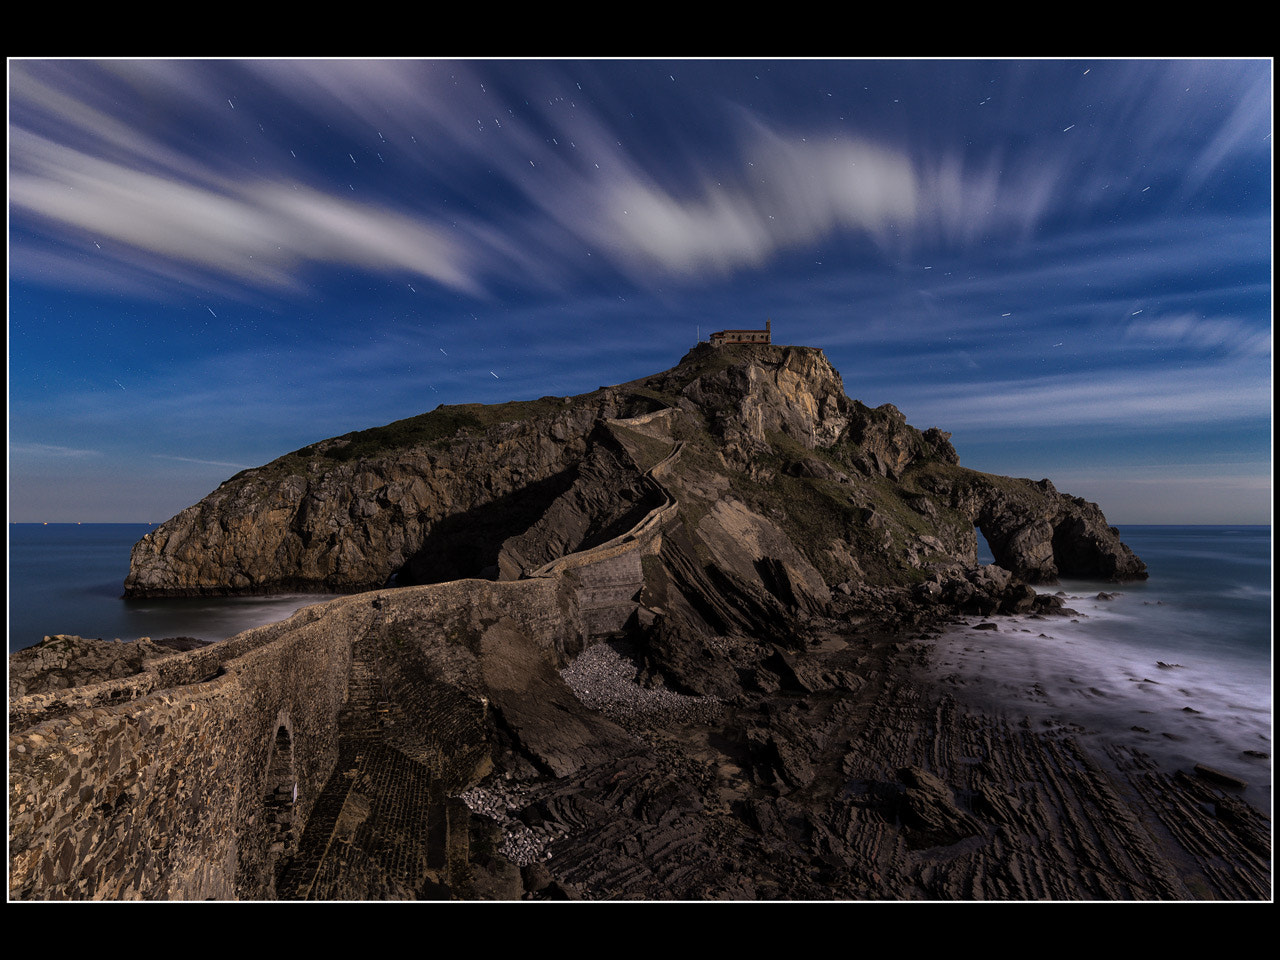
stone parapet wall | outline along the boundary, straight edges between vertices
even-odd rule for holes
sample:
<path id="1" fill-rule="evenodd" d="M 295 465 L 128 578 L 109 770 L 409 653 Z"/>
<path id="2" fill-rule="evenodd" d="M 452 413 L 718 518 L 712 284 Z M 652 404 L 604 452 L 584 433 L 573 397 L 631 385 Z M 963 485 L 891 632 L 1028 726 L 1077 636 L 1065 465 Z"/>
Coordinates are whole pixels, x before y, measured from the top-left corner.
<path id="1" fill-rule="evenodd" d="M 463 669 L 441 680 L 441 662 L 480 654 L 482 636 L 495 622 L 516 630 L 555 667 L 565 666 L 593 638 L 621 630 L 633 612 L 643 581 L 642 554 L 657 550 L 663 525 L 677 506 L 649 472 L 665 501 L 629 532 L 603 545 L 559 559 L 528 580 L 502 582 L 470 580 L 369 592 L 311 605 L 282 622 L 247 631 L 223 642 L 151 662 L 136 676 L 59 692 L 21 697 L 10 704 L 10 896 L 14 899 L 255 899 L 273 895 L 272 820 L 267 797 L 278 789 L 281 768 L 297 789 L 290 817 L 298 834 L 337 762 L 338 715 L 347 696 L 354 645 L 365 641 L 379 647 L 384 687 L 405 715 L 405 744 L 452 786 L 465 785 L 487 769 L 487 703 L 479 677 L 472 688 Z"/>
<path id="2" fill-rule="evenodd" d="M 680 455 L 683 444 L 677 442 L 670 453 L 646 473 L 646 479 L 662 501 L 632 528 L 623 534 L 595 547 L 558 558 L 533 573 L 534 578 L 565 577 L 573 584 L 586 635 L 589 639 L 621 632 L 638 608 L 638 597 L 643 586 L 642 555 L 657 553 L 661 545 L 662 528 L 678 513 L 678 504 L 657 477 Z M 671 414 L 671 410 L 662 410 L 627 421 L 616 421 L 625 424 L 646 423 Z"/>
<path id="3" fill-rule="evenodd" d="M 155 674 L 148 671 L 128 677 L 52 692 L 31 694 L 9 700 L 9 732 L 25 729 L 45 720 L 54 719 L 71 713 L 134 700 L 151 692 L 157 686 Z"/>
<path id="4" fill-rule="evenodd" d="M 510 582 L 462 581 L 353 595 L 306 608 L 285 621 L 246 632 L 219 644 L 155 661 L 136 677 L 25 698 L 16 706 L 34 721 L 10 731 L 10 898 L 17 900 L 262 899 L 272 895 L 268 797 L 279 784 L 267 771 L 286 769 L 297 788 L 292 827 L 299 834 L 337 761 L 338 716 L 347 695 L 354 645 L 375 643 L 388 652 L 399 642 L 402 660 L 388 671 L 387 686 L 405 716 L 406 734 L 451 788 L 470 782 L 487 771 L 487 708 L 482 685 L 440 681 L 437 661 L 476 655 L 483 630 L 496 621 L 513 625 L 557 666 L 581 651 L 585 633 L 575 593 L 562 577 Z M 274 755 L 287 743 L 286 763 Z"/>
<path id="5" fill-rule="evenodd" d="M 10 735 L 10 896 L 15 899 L 224 899 L 260 894 L 259 866 L 265 849 L 264 778 L 278 728 L 284 726 L 289 734 L 298 784 L 297 812 L 300 823 L 331 769 L 336 755 L 335 717 L 346 690 L 351 638 L 367 621 L 349 598 L 330 603 L 323 619 L 311 611 L 273 626 L 266 639 L 242 635 L 226 643 L 250 646 L 240 656 L 215 665 L 209 680 L 160 688 L 155 673 L 39 697 L 47 718 Z M 208 652 L 216 646 L 160 660 L 168 676 L 196 676 L 210 672 Z M 101 702 L 118 690 L 124 702 Z"/>
<path id="6" fill-rule="evenodd" d="M 9 702 L 9 728 L 11 732 L 76 711 L 138 699 L 155 690 L 203 682 L 216 676 L 231 662 L 257 647 L 263 646 L 326 615 L 327 604 L 319 603 L 302 609 L 286 620 L 250 629 L 224 641 L 147 662 L 142 672 L 125 677 L 49 692 L 12 697 Z M 337 603 L 345 602 L 346 598 L 340 598 Z"/>
<path id="7" fill-rule="evenodd" d="M 484 632 L 497 622 L 518 630 L 552 666 L 565 666 L 581 649 L 585 635 L 573 593 L 560 578 L 511 581 L 468 580 L 381 593 L 379 617 L 368 633 L 366 656 L 374 658 L 388 697 L 403 718 L 391 735 L 401 750 L 429 766 L 450 791 L 460 792 L 481 779 L 491 768 L 489 735 L 492 722 L 481 665 Z"/>
<path id="8" fill-rule="evenodd" d="M 10 896 L 14 899 L 228 899 L 234 896 L 236 871 L 235 826 L 245 698 L 236 678 L 224 677 L 210 684 L 153 695 L 131 703 L 95 707 L 39 725 L 10 738 Z"/>
<path id="9" fill-rule="evenodd" d="M 576 571 L 579 582 L 578 597 L 581 612 L 588 635 L 592 638 L 622 632 L 638 605 L 638 597 L 644 585 L 641 549 L 631 549 L 614 553 Z"/>

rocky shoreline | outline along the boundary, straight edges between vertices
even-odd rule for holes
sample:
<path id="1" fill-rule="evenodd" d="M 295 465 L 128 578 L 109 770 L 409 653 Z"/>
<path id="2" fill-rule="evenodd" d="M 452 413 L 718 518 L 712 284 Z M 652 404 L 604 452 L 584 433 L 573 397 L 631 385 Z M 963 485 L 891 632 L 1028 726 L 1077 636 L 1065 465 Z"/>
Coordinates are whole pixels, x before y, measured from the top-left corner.
<path id="1" fill-rule="evenodd" d="M 801 650 L 754 643 L 733 655 L 738 668 L 761 681 L 732 698 L 696 697 L 643 685 L 642 657 L 629 644 L 593 647 L 562 674 L 580 700 L 600 710 L 636 740 L 636 749 L 561 779 L 496 775 L 466 797 L 475 810 L 502 823 L 505 853 L 522 868 L 523 889 L 509 891 L 529 899 L 764 900 L 1142 900 L 1262 900 L 1270 898 L 1270 820 L 1229 788 L 1185 771 L 1164 770 L 1144 754 L 1111 746 L 1102 755 L 1069 724 L 1035 725 L 1015 710 L 964 703 L 944 684 L 933 682 L 939 624 L 902 635 L 823 619 L 813 623 Z"/>
<path id="2" fill-rule="evenodd" d="M 492 772 L 457 795 L 470 817 L 469 863 L 448 888 L 375 892 L 365 872 L 337 873 L 325 888 L 325 900 L 438 896 L 467 899 L 717 901 L 1026 901 L 1269 900 L 1271 821 L 1233 786 L 1194 769 L 1173 769 L 1115 739 L 1085 737 L 1069 715 L 1033 717 L 1014 698 L 972 697 L 945 679 L 945 632 L 966 621 L 920 605 L 913 614 L 891 622 L 847 609 L 844 616 L 810 616 L 794 623 L 791 641 L 664 634 L 661 624 L 590 645 L 563 667 L 537 680 L 540 697 L 520 693 L 520 713 L 493 690 Z M 138 656 L 170 649 L 173 643 L 133 644 L 53 638 L 49 650 L 24 657 L 43 664 L 54 690 L 67 681 L 55 652 L 91 647 L 86 656 L 117 674 Z M 421 828 L 381 822 L 373 811 L 362 829 L 391 851 Z M 41 688 L 40 670 L 29 665 L 20 671 L 28 690 Z M 967 625 L 1009 625 L 1009 619 L 970 617 Z M 359 834 L 345 859 L 367 842 Z M 885 626 L 915 619 L 906 630 Z"/>

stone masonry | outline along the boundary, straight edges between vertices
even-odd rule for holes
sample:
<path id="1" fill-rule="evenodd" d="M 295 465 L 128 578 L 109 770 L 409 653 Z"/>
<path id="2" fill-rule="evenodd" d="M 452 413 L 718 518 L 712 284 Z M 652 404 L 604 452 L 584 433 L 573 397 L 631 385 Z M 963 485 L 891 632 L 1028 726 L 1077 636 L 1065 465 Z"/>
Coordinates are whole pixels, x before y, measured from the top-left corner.
<path id="1" fill-rule="evenodd" d="M 246 632 L 221 643 L 151 662 L 136 676 L 10 701 L 10 897 L 16 900 L 225 900 L 319 895 L 326 889 L 323 873 L 302 879 L 307 851 L 298 847 L 312 817 L 336 817 L 310 835 L 340 836 L 358 817 L 345 794 L 334 810 L 317 806 L 339 776 L 355 781 L 395 769 L 400 782 L 416 781 L 417 811 L 434 823 L 465 822 L 465 813 L 442 792 L 456 794 L 488 772 L 483 698 L 423 691 L 432 684 L 430 668 L 410 669 L 385 656 L 378 670 L 404 721 L 362 751 L 352 700 L 360 700 L 363 638 L 394 645 L 410 623 L 416 644 L 465 645 L 494 620 L 516 630 L 553 667 L 563 666 L 594 638 L 620 629 L 636 608 L 643 554 L 656 551 L 669 500 L 628 534 L 527 580 L 504 582 L 470 580 L 357 594 L 305 608 L 287 620 Z M 462 840 L 446 832 L 423 844 L 414 870 L 381 880 L 390 895 L 428 895 L 436 882 L 447 883 Z"/>

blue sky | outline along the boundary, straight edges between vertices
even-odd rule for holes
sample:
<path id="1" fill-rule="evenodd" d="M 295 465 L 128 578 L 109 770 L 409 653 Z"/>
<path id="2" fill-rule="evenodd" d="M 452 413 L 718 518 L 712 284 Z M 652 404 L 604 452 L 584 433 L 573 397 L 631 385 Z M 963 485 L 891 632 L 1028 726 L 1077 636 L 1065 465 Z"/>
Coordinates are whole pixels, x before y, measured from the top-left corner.
<path id="1" fill-rule="evenodd" d="M 162 521 L 203 496 L 229 475 L 320 439 L 453 404 L 576 394 L 666 369 L 714 329 L 772 324 L 776 342 L 823 347 L 856 400 L 897 405 L 915 427 L 947 429 L 966 467 L 1054 482 L 1060 490 L 1098 502 L 1113 523 L 1270 523 L 1271 487 L 1272 62 L 1268 60 L 723 60 L 9 61 L 9 508 L 11 521 Z"/>

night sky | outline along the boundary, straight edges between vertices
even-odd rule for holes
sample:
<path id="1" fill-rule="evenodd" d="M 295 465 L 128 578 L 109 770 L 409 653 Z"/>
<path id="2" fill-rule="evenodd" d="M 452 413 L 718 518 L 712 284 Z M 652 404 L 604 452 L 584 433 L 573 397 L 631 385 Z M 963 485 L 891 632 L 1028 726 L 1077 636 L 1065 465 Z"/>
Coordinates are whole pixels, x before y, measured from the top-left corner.
<path id="1" fill-rule="evenodd" d="M 1113 523 L 1270 523 L 1272 67 L 1270 60 L 721 60 L 313 61 L 9 60 L 9 520 L 162 522 L 232 475 L 318 440 L 453 404 L 577 394 L 667 369 L 714 329 L 772 325 L 775 342 L 823 347 L 854 399 L 897 405 L 915 427 L 946 429 L 966 467 L 1054 482 L 1060 490 L 1098 502 Z"/>

